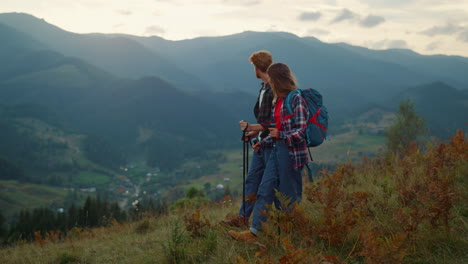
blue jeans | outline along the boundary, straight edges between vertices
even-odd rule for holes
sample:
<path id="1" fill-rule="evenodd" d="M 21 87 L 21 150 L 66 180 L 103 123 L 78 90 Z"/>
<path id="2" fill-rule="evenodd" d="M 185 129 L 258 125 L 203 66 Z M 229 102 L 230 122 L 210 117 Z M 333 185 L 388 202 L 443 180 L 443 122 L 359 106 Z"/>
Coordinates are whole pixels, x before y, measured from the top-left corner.
<path id="1" fill-rule="evenodd" d="M 270 148 L 261 148 L 260 153 L 254 151 L 252 160 L 246 180 L 245 187 L 245 193 L 246 197 L 250 195 L 250 196 L 254 195 L 257 196 L 258 189 L 262 179 L 267 162 L 270 156 L 272 149 Z M 247 219 L 249 218 L 252 212 L 255 202 L 253 201 L 242 202 L 238 215 L 243 217 Z M 244 208 L 245 210 L 245 216 L 244 213 Z"/>
<path id="2" fill-rule="evenodd" d="M 257 200 L 253 209 L 253 218 L 250 231 L 255 234 L 262 229 L 261 224 L 266 221 L 266 217 L 260 212 L 267 211 L 266 205 L 272 204 L 275 200 L 275 189 L 292 199 L 291 204 L 297 201 L 298 203 L 301 201 L 302 193 L 302 167 L 297 169 L 293 169 L 293 163 L 289 154 L 288 147 L 283 141 L 278 141 L 273 149 L 265 169 L 257 194 Z"/>

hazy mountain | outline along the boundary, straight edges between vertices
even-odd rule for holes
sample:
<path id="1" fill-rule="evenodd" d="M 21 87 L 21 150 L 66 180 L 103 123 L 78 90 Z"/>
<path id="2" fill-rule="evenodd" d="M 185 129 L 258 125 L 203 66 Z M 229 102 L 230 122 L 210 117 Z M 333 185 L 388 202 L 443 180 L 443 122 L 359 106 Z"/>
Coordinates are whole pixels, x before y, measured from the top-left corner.
<path id="1" fill-rule="evenodd" d="M 28 48 L 18 49 L 18 45 L 9 45 L 9 43 L 35 42 L 34 39 L 7 26 L 0 28 L 1 37 L 10 41 L 0 43 L 0 60 L 5 63 L 0 65 L 0 104 L 13 105 L 34 103 L 44 106 L 59 117 L 66 128 L 84 133 L 95 134 L 109 142 L 116 148 L 131 153 L 158 150 L 160 155 L 164 155 L 168 148 L 180 149 L 178 156 L 187 155 L 187 150 L 193 155 L 194 149 L 199 152 L 212 147 L 229 143 L 234 138 L 237 119 L 219 107 L 204 100 L 179 90 L 167 82 L 157 77 L 147 77 L 136 80 L 118 78 L 82 60 L 64 56 L 57 52 L 45 49 Z M 161 147 L 161 141 L 170 142 L 173 144 Z M 15 111 L 21 112 L 22 107 L 18 106 Z"/>
<path id="2" fill-rule="evenodd" d="M 468 80 L 463 72 L 468 72 L 468 64 L 464 64 L 464 59 L 458 57 L 438 56 L 435 61 L 432 57 L 429 64 L 425 59 L 430 56 L 417 55 L 414 62 L 418 67 L 411 67 L 410 63 L 401 63 L 397 60 L 385 60 L 365 54 L 363 50 L 355 51 L 349 47 L 324 43 L 314 38 L 301 38 L 289 33 L 273 32 L 246 32 L 223 37 L 206 37 L 180 41 L 169 41 L 156 37 L 142 37 L 128 36 L 156 52 L 164 53 L 186 71 L 191 72 L 218 89 L 222 90 L 237 91 L 241 90 L 253 94 L 257 93 L 256 81 L 252 68 L 247 59 L 252 52 L 262 49 L 266 49 L 272 52 L 275 61 L 279 61 L 290 65 L 298 80 L 301 87 L 313 87 L 322 92 L 326 104 L 335 120 L 343 120 L 350 111 L 363 105 L 371 103 L 388 103 L 387 99 L 395 96 L 409 87 L 440 80 L 450 80 L 459 87 L 468 86 Z M 443 61 L 451 67 L 441 67 L 439 61 Z"/>
<path id="3" fill-rule="evenodd" d="M 67 56 L 71 56 L 81 58 L 118 76 L 133 78 L 138 78 L 149 75 L 153 75 L 158 76 L 172 83 L 181 89 L 192 91 L 202 89 L 209 89 L 208 85 L 204 83 L 196 77 L 185 72 L 180 68 L 160 54 L 149 50 L 139 43 L 128 38 L 121 37 L 116 35 L 96 34 L 78 34 L 66 31 L 28 14 L 16 13 L 5 13 L 0 15 L 0 22 L 16 29 L 31 36 L 46 45 L 51 49 Z"/>
<path id="4" fill-rule="evenodd" d="M 415 111 L 426 119 L 426 124 L 430 131 L 430 135 L 432 135 L 442 139 L 447 139 L 452 136 L 456 130 L 462 128 L 467 129 L 468 97 L 468 90 L 459 90 L 444 83 L 440 82 L 436 82 L 430 84 L 422 85 L 415 87 L 409 88 L 394 99 L 394 107 L 403 99 L 411 99 L 415 104 Z"/>
<path id="5" fill-rule="evenodd" d="M 171 41 L 158 37 L 141 37 L 117 34 L 76 34 L 64 31 L 30 15 L 22 14 L 0 14 L 0 23 L 5 23 L 16 29 L 2 46 L 2 56 L 12 62 L 0 66 L 1 81 L 3 98 L 11 98 L 12 102 L 35 100 L 52 106 L 81 128 L 105 134 L 119 142 L 132 145 L 142 141 L 142 134 L 165 135 L 181 139 L 188 137 L 196 141 L 206 138 L 216 138 L 225 133 L 237 133 L 230 130 L 239 119 L 246 119 L 253 122 L 252 107 L 259 89 L 259 83 L 248 60 L 249 54 L 260 49 L 271 50 L 275 60 L 289 64 L 298 79 L 300 87 L 315 87 L 321 92 L 332 117 L 330 121 L 332 126 L 348 119 L 355 112 L 369 105 L 383 105 L 387 107 L 394 104 L 391 99 L 404 92 L 410 87 L 439 81 L 443 81 L 458 89 L 467 87 L 468 59 L 454 56 L 424 56 L 405 50 L 374 51 L 342 44 L 328 44 L 311 37 L 301 38 L 292 34 L 280 32 L 247 32 L 221 37 L 205 37 L 180 41 Z M 148 74 L 157 76 L 134 80 L 117 78 L 112 73 L 122 76 L 143 76 Z M 13 52 L 9 51 L 22 45 L 24 50 Z M 177 89 L 192 90 L 191 96 Z M 197 133 L 181 128 L 184 126 L 193 128 Z M 211 87 L 212 91 L 201 91 L 202 87 Z M 22 36 L 18 31 L 29 33 Z M 17 45 L 13 41 L 24 44 Z"/>
<path id="6" fill-rule="evenodd" d="M 401 49 L 379 50 L 371 50 L 366 48 L 348 45 L 348 44 L 341 43 L 336 45 L 350 50 L 364 56 L 374 59 L 392 63 L 399 64 L 408 68 L 416 71 L 425 73 L 437 79 L 450 85 L 464 89 L 468 88 L 468 79 L 467 74 L 468 62 L 468 58 L 457 56 L 433 55 L 422 55 L 409 50 Z"/>
<path id="7" fill-rule="evenodd" d="M 343 44 L 332 44 L 324 43 L 312 37 L 301 38 L 290 33 L 276 32 L 248 32 L 220 37 L 204 37 L 179 41 L 171 41 L 158 37 L 141 37 L 118 34 L 76 34 L 64 31 L 32 16 L 23 14 L 0 14 L 0 21 L 30 34 L 53 49 L 66 55 L 76 56 L 119 76 L 134 76 L 155 75 L 167 80 L 178 88 L 194 91 L 209 87 L 215 92 L 226 91 L 233 93 L 233 98 L 221 97 L 229 101 L 214 102 L 233 112 L 225 106 L 230 105 L 236 111 L 239 100 L 235 95 L 240 91 L 254 95 L 258 92 L 258 82 L 247 59 L 252 52 L 262 49 L 270 50 L 276 60 L 289 64 L 298 79 L 301 87 L 313 87 L 321 91 L 335 121 L 343 120 L 350 111 L 370 103 L 386 104 L 388 100 L 410 87 L 432 82 L 441 81 L 460 89 L 468 88 L 468 79 L 465 74 L 468 70 L 468 59 L 455 56 L 425 56 L 406 50 L 375 51 Z"/>

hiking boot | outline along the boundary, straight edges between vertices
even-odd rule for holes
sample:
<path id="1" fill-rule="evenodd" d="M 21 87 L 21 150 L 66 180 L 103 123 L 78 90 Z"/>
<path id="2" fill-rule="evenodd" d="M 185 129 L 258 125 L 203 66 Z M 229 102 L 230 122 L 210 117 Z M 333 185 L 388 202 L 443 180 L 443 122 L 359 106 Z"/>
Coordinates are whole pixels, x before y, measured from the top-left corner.
<path id="1" fill-rule="evenodd" d="M 231 230 L 227 233 L 234 239 L 243 242 L 249 243 L 253 243 L 257 242 L 257 237 L 253 233 L 248 230 L 246 231 L 238 232 Z"/>
<path id="2" fill-rule="evenodd" d="M 248 227 L 248 219 L 245 218 L 241 216 L 237 216 L 232 219 L 228 221 L 226 220 L 221 221 L 220 224 L 226 227 Z"/>

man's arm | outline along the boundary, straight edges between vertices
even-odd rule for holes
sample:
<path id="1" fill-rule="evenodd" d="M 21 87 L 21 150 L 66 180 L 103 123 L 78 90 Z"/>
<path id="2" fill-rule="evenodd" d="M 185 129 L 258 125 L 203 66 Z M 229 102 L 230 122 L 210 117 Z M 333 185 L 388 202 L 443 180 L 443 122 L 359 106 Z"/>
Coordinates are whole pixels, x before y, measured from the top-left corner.
<path id="1" fill-rule="evenodd" d="M 255 132 L 265 131 L 265 129 L 262 125 L 258 124 L 249 124 L 248 122 L 244 121 L 240 121 L 240 127 L 242 131 L 257 131 Z"/>

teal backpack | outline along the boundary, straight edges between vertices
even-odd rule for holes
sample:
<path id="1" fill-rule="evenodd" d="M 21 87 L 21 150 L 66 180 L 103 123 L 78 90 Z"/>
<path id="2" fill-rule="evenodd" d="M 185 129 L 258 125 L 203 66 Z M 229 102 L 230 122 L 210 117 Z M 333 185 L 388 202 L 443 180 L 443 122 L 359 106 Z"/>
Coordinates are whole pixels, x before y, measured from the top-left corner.
<path id="1" fill-rule="evenodd" d="M 294 94 L 298 94 L 302 96 L 306 101 L 309 112 L 309 119 L 307 123 L 306 136 L 307 147 L 315 147 L 321 145 L 326 138 L 328 126 L 328 121 L 329 117 L 327 108 L 323 105 L 322 96 L 317 90 L 310 88 L 305 89 L 297 89 L 289 93 L 285 100 L 284 105 L 288 112 L 288 114 L 292 115 L 293 111 L 291 103 L 291 99 Z M 312 182 L 312 176 L 309 168 L 309 177 Z M 309 149 L 309 154 L 312 162 L 313 160 L 312 156 Z"/>
<path id="2" fill-rule="evenodd" d="M 291 102 L 292 95 L 296 93 L 300 95 L 306 100 L 309 112 L 310 117 L 307 123 L 306 137 L 307 143 L 307 147 L 314 147 L 318 146 L 323 143 L 326 138 L 329 118 L 327 108 L 323 105 L 322 96 L 317 90 L 310 88 L 306 89 L 297 89 L 289 93 L 285 100 L 284 104 L 289 114 L 293 113 Z"/>

